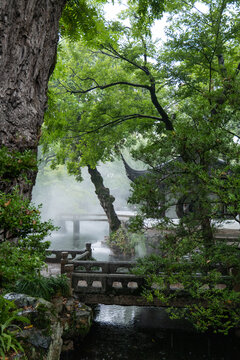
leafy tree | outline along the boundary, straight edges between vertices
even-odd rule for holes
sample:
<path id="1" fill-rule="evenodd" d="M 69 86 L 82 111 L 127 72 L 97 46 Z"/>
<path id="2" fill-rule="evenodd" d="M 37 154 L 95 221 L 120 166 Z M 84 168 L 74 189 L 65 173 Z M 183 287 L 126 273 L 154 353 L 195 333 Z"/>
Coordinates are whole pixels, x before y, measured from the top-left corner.
<path id="1" fill-rule="evenodd" d="M 119 58 L 112 56 L 106 56 L 105 51 L 97 51 L 86 49 L 80 41 L 79 44 L 63 44 L 61 50 L 62 56 L 59 61 L 51 83 L 50 94 L 51 98 L 45 120 L 42 141 L 46 151 L 54 142 L 58 145 L 53 149 L 57 156 L 52 165 L 66 162 L 69 172 L 81 180 L 81 167 L 87 166 L 93 172 L 97 164 L 101 161 L 113 160 L 114 156 L 119 153 L 119 148 L 127 145 L 136 143 L 134 136 L 137 132 L 143 134 L 151 127 L 156 116 L 141 114 L 142 110 L 148 110 L 156 115 L 152 109 L 153 105 L 149 99 L 145 99 L 144 86 L 136 84 L 136 89 L 129 87 L 131 81 L 141 80 L 141 73 L 138 77 L 139 66 L 133 73 L 131 66 L 125 68 L 124 63 L 119 62 Z M 101 91 L 95 92 L 95 85 L 102 81 L 124 86 L 117 93 L 113 86 L 106 86 L 107 91 Z M 86 89 L 93 84 L 93 89 L 80 94 L 78 90 L 74 90 L 73 86 L 81 87 L 81 79 Z M 123 29 L 120 25 L 113 24 L 110 34 Z M 136 54 L 141 43 L 141 40 L 137 45 L 135 50 Z M 112 226 L 114 230 L 121 222 L 117 221 L 117 225 Z M 140 118 L 138 124 L 133 120 Z M 105 196 L 99 201 L 103 204 Z M 128 114 L 130 108 L 134 113 Z M 108 197 L 109 206 L 112 200 Z M 109 208 L 108 215 L 112 212 Z M 130 55 L 132 49 L 128 51 Z M 110 221 L 115 223 L 115 219 Z M 96 179 L 95 175 L 92 180 Z"/>
<path id="2" fill-rule="evenodd" d="M 64 37 L 68 37 L 73 41 L 82 37 L 88 41 L 99 42 L 98 37 L 107 37 L 107 34 L 101 12 L 101 5 L 107 1 L 61 0 L 55 0 L 50 3 L 46 0 L 42 0 L 40 4 L 35 0 L 30 4 L 28 0 L 19 0 L 16 4 L 11 1 L 3 0 L 0 6 L 0 16 L 2 20 L 1 65 L 0 84 L 2 91 L 0 102 L 1 127 L 0 146 L 6 146 L 9 151 L 19 151 L 32 150 L 35 157 L 39 140 L 41 133 L 40 129 L 43 121 L 43 117 L 46 106 L 48 80 L 55 66 L 57 45 L 59 33 Z M 20 189 L 30 198 L 37 171 L 27 174 L 29 182 L 23 181 L 22 177 L 16 180 Z M 148 12 L 154 9 L 153 16 L 157 13 L 155 3 L 139 2 L 139 11 L 142 19 L 147 18 Z M 6 191 L 12 190 L 13 185 L 5 183 Z M 59 28 L 59 22 L 62 15 Z"/>
<path id="3" fill-rule="evenodd" d="M 182 3 L 175 2 L 172 8 L 167 43 L 159 49 L 154 45 L 147 31 L 127 28 L 116 22 L 111 24 L 111 32 L 119 31 L 114 40 L 102 43 L 99 50 L 90 50 L 91 58 L 85 54 L 86 67 L 84 61 L 79 62 L 79 48 L 69 46 L 66 53 L 67 62 L 62 62 L 63 77 L 60 83 L 55 83 L 56 89 L 60 86 L 66 91 L 65 98 L 73 102 L 68 117 L 60 116 L 47 120 L 45 137 L 53 128 L 56 137 L 64 129 L 59 159 L 68 154 L 71 172 L 76 170 L 76 163 L 71 162 L 69 148 L 72 141 L 77 137 L 77 141 L 74 145 L 73 160 L 77 151 L 82 152 L 77 167 L 88 164 L 95 166 L 100 159 L 106 161 L 123 145 L 129 146 L 134 143 L 133 138 L 144 139 L 141 146 L 133 152 L 135 157 L 145 161 L 152 169 L 151 173 L 137 182 L 130 201 L 141 205 L 141 212 L 133 225 L 138 228 L 142 227 L 146 218 L 157 219 L 158 227 L 166 235 L 160 245 L 161 256 L 156 256 L 143 262 L 138 271 L 148 274 L 149 285 L 158 284 L 146 294 L 150 300 L 153 293 L 166 302 L 183 293 L 194 301 L 180 313 L 188 316 L 201 331 L 210 328 L 227 333 L 231 327 L 239 325 L 238 303 L 239 259 L 237 243 L 227 244 L 216 239 L 216 231 L 227 216 L 239 222 L 239 143 L 235 141 L 238 134 L 234 132 L 239 114 L 239 65 L 238 61 L 239 37 L 238 2 L 222 0 L 211 1 L 203 0 L 201 9 L 197 2 Z M 176 205 L 182 219 L 177 224 L 172 220 L 167 210 Z M 128 15 L 133 23 L 135 8 L 129 8 Z M 60 97 L 56 106 L 58 113 L 64 100 Z M 170 284 L 178 284 L 178 289 L 172 293 Z M 161 276 L 162 271 L 166 276 Z"/>
<path id="4" fill-rule="evenodd" d="M 104 74 L 111 76 L 111 71 L 109 71 L 109 65 L 113 63 L 111 58 L 106 60 L 104 55 L 85 50 L 80 42 L 78 48 L 76 45 L 63 48 L 64 54 L 58 64 L 52 81 L 50 106 L 46 115 L 42 139 L 45 149 L 49 150 L 54 142 L 57 144 L 54 149 L 56 156 L 53 160 L 53 165 L 66 162 L 67 164 L 69 173 L 75 175 L 77 179 L 81 180 L 81 167 L 87 166 L 89 172 L 101 204 L 108 217 L 110 225 L 110 230 L 115 231 L 120 226 L 120 222 L 117 217 L 112 205 L 114 198 L 108 195 L 110 190 L 103 188 L 103 181 L 101 180 L 99 171 L 95 168 L 99 161 L 113 160 L 115 154 L 119 152 L 118 147 L 124 144 L 128 138 L 128 142 L 135 142 L 132 137 L 130 140 L 131 132 L 136 132 L 136 126 L 131 123 L 121 126 L 121 129 L 113 127 L 107 127 L 109 120 L 113 116 L 111 112 L 117 113 L 121 113 L 123 104 L 121 100 L 125 102 L 125 106 L 133 105 L 133 102 L 124 99 L 125 95 L 123 91 L 121 98 L 116 99 L 114 91 L 110 91 L 111 99 L 109 94 L 103 95 L 98 99 L 96 95 L 87 95 L 83 98 L 79 99 L 79 95 L 69 95 L 63 82 L 70 81 L 74 82 L 74 78 L 86 76 L 86 72 L 100 76 L 108 69 L 108 74 Z M 100 127 L 103 131 L 96 133 L 93 127 Z M 92 62 L 92 68 L 89 68 L 89 58 Z M 144 122 L 138 126 L 143 128 L 146 124 Z M 119 122 L 113 120 L 113 125 Z M 124 69 L 120 69 L 124 74 Z M 116 62 L 116 68 L 119 68 Z"/>
<path id="5" fill-rule="evenodd" d="M 225 219 L 233 219 L 239 222 L 239 143 L 235 140 L 239 137 L 234 131 L 239 113 L 239 60 L 237 56 L 239 32 L 237 8 L 232 2 L 222 1 L 208 2 L 203 0 L 205 7 L 203 12 L 190 5 L 186 6 L 183 12 L 173 12 L 168 34 L 168 41 L 159 54 L 158 67 L 163 82 L 167 84 L 169 94 L 174 100 L 169 109 L 174 116 L 174 131 L 170 132 L 156 130 L 144 145 L 140 146 L 135 155 L 145 160 L 153 169 L 152 173 L 138 181 L 134 186 L 131 202 L 140 204 L 142 213 L 135 221 L 134 227 L 142 227 L 145 218 L 153 218 L 158 220 L 157 227 L 166 234 L 159 246 L 160 255 L 141 262 L 138 273 L 148 274 L 149 286 L 146 296 L 151 299 L 154 294 L 164 302 L 170 303 L 181 294 L 191 299 L 190 304 L 183 309 L 172 312 L 172 316 L 187 316 L 200 331 L 211 329 L 226 333 L 233 327 L 239 326 L 239 295 L 237 291 L 239 282 L 239 258 L 238 241 L 219 240 L 217 231 Z M 175 205 L 182 216 L 178 224 L 172 220 L 167 210 Z M 150 286 L 155 282 L 155 290 Z M 167 277 L 160 276 L 162 271 Z M 160 218 L 164 210 L 165 217 Z M 176 291 L 170 290 L 175 286 Z"/>

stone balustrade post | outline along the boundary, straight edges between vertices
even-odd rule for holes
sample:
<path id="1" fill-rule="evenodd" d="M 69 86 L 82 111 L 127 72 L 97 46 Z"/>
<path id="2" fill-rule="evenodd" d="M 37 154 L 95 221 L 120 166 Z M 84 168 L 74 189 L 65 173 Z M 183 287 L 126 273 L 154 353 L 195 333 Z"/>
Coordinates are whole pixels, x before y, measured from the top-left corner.
<path id="1" fill-rule="evenodd" d="M 72 277 L 74 269 L 74 264 L 65 264 L 64 267 L 64 272 L 66 275 L 68 279 L 70 294 L 71 297 L 73 292 L 72 287 Z"/>
<path id="2" fill-rule="evenodd" d="M 61 274 L 64 274 L 65 272 L 65 266 L 68 262 L 68 252 L 61 252 Z"/>
<path id="3" fill-rule="evenodd" d="M 87 243 L 85 244 L 86 248 L 86 249 L 89 253 L 89 258 L 93 257 L 92 256 L 92 252 L 91 243 Z"/>

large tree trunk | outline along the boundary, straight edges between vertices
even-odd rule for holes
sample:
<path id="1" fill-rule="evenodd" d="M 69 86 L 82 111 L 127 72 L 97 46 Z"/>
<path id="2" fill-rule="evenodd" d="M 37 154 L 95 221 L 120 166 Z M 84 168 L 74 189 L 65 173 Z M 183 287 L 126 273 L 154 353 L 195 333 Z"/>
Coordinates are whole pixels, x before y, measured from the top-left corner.
<path id="1" fill-rule="evenodd" d="M 91 180 L 95 187 L 95 192 L 106 215 L 108 219 L 110 230 L 110 232 L 117 231 L 121 225 L 121 223 L 114 209 L 113 203 L 115 199 L 110 193 L 109 189 L 104 186 L 102 177 L 98 170 L 95 167 L 94 169 L 89 166 L 88 167 L 88 171 L 91 177 Z"/>
<path id="2" fill-rule="evenodd" d="M 38 141 L 40 136 L 40 131 L 47 102 L 47 89 L 49 77 L 54 68 L 56 57 L 59 21 L 62 11 L 67 0 L 1 0 L 0 7 L 0 124 L 0 147 L 4 145 L 11 151 L 16 150 L 22 152 L 27 149 L 31 149 L 36 157 Z M 2 183 L 2 191 L 10 191 L 14 185 L 19 185 L 21 192 L 30 198 L 32 186 L 35 181 L 36 171 L 28 171 L 27 176 L 32 184 L 26 183 L 22 177 L 12 180 L 8 183 Z"/>

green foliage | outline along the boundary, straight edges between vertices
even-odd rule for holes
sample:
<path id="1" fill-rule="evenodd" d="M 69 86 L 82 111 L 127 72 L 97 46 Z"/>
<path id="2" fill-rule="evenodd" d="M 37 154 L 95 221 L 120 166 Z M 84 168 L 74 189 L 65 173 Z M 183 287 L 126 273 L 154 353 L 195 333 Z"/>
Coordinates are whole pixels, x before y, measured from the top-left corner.
<path id="1" fill-rule="evenodd" d="M 49 242 L 43 240 L 55 228 L 50 221 L 42 223 L 39 211 L 40 207 L 36 208 L 28 200 L 23 198 L 16 188 L 11 194 L 6 194 L 1 192 L 0 203 L 0 222 L 1 226 L 0 261 L 0 278 L 3 286 L 11 286 L 18 278 L 28 274 L 33 274 L 40 271 L 43 266 L 46 255 L 46 250 L 49 246 Z"/>
<path id="2" fill-rule="evenodd" d="M 101 17 L 101 4 L 107 1 L 102 1 L 94 2 L 83 0 L 68 0 L 68 1 L 63 11 L 60 23 L 60 29 L 62 37 L 68 37 L 72 41 L 80 40 L 78 38 L 83 38 L 88 41 L 90 41 L 98 37 L 99 32 L 104 32 L 104 27 L 103 20 Z"/>
<path id="3" fill-rule="evenodd" d="M 25 172 L 29 171 L 29 169 L 36 170 L 37 168 L 36 158 L 34 154 L 29 150 L 24 151 L 26 152 L 13 151 L 11 152 L 4 146 L 0 148 L 0 157 L 1 161 L 0 170 L 0 175 L 1 181 L 7 181 L 7 179 L 10 179 L 18 177 L 21 174 Z"/>
<path id="4" fill-rule="evenodd" d="M 68 0 L 68 1 L 63 11 L 60 23 L 60 28 L 61 36 L 67 38 L 71 41 L 76 41 L 82 38 L 89 46 L 98 47 L 103 43 L 111 43 L 114 37 L 116 41 L 117 36 L 116 34 L 119 29 L 119 23 L 116 28 L 116 23 L 109 26 L 109 22 L 106 21 L 103 16 L 103 5 L 109 2 L 105 0 Z M 149 35 L 150 35 L 150 28 L 156 19 L 160 19 L 164 10 L 165 4 L 165 0 L 129 0 L 127 3 L 127 10 L 122 11 L 122 18 L 127 18 L 130 20 L 135 38 L 141 37 L 143 33 Z M 112 33 L 113 27 L 115 27 L 115 34 Z M 116 1 L 115 4 L 120 3 L 120 1 Z"/>
<path id="5" fill-rule="evenodd" d="M 238 291 L 240 270 L 239 263 L 239 241 L 229 243 L 227 239 L 218 242 L 215 237 L 218 226 L 227 218 L 239 219 L 235 216 L 239 213 L 239 189 L 238 164 L 221 163 L 219 168 L 210 155 L 208 146 L 211 140 L 211 129 L 209 125 L 204 148 L 201 136 L 197 144 L 197 138 L 193 136 L 193 131 L 186 132 L 184 138 L 184 145 L 190 155 L 194 154 L 194 141 L 205 157 L 204 167 L 188 157 L 188 161 L 168 163 L 160 172 L 146 177 L 135 184 L 131 202 L 139 203 L 142 213 L 134 222 L 134 230 L 144 223 L 144 218 L 154 218 L 159 232 L 163 236 L 158 249 L 161 255 L 147 258 L 139 264 L 138 274 L 147 274 L 149 283 L 145 295 L 150 300 L 155 296 L 165 303 L 171 304 L 173 300 L 182 296 L 192 304 L 179 311 L 172 311 L 174 317 L 184 317 L 190 320 L 199 331 L 211 330 L 227 334 L 231 328 L 238 327 L 240 323 L 239 303 L 240 299 Z M 171 215 L 166 211 L 179 205 L 179 200 L 186 209 L 178 224 L 171 219 Z M 234 155 L 238 145 L 228 142 L 230 148 L 225 154 Z M 155 148 L 154 156 L 149 152 L 149 159 L 158 161 L 158 153 Z M 224 140 L 218 142 L 219 134 L 215 141 L 214 151 L 217 149 L 216 143 L 222 143 L 226 150 L 226 144 Z M 146 158 L 148 155 L 148 148 L 145 148 Z M 165 212 L 165 216 L 161 217 L 161 212 Z M 171 286 L 176 288 L 171 291 Z M 234 183 L 234 187 L 230 185 Z"/>
<path id="6" fill-rule="evenodd" d="M 113 250 L 124 254 L 130 256 L 135 254 L 135 248 L 140 242 L 141 244 L 145 242 L 144 236 L 142 234 L 138 233 L 129 232 L 125 227 L 121 226 L 117 231 L 111 233 L 107 241 L 108 244 Z"/>
<path id="7" fill-rule="evenodd" d="M 25 323 L 29 324 L 29 320 L 25 317 L 19 315 L 19 308 L 18 310 L 13 302 L 9 301 L 0 296 L 0 356 L 4 359 L 9 353 L 13 351 L 16 353 L 24 353 L 24 350 L 21 344 L 17 339 L 17 335 L 21 332 L 21 327 L 17 324 Z"/>
<path id="8" fill-rule="evenodd" d="M 128 18 L 131 24 L 133 32 L 133 36 L 136 38 L 140 38 L 144 35 L 151 37 L 151 27 L 156 19 L 160 19 L 162 16 L 165 9 L 165 5 L 166 1 L 164 0 L 128 0 L 128 9 L 122 12 L 122 18 Z"/>
<path id="9" fill-rule="evenodd" d="M 119 154 L 119 149 L 130 146 L 134 146 L 136 142 L 136 134 L 147 134 L 153 123 L 153 119 L 146 117 L 141 118 L 141 114 L 146 112 L 152 115 L 157 115 L 148 95 L 144 89 L 125 86 L 110 87 L 105 90 L 98 89 L 91 91 L 86 91 L 98 84 L 104 84 L 120 81 L 141 84 L 149 83 L 147 77 L 135 66 L 121 60 L 120 55 L 113 58 L 109 49 L 104 47 L 98 52 L 85 48 L 83 41 L 73 45 L 66 43 L 62 45 L 61 54 L 50 85 L 50 105 L 45 117 L 42 140 L 43 147 L 46 152 L 56 154 L 51 163 L 53 167 L 65 163 L 70 174 L 75 176 L 76 180 L 82 180 L 81 168 L 88 165 L 94 168 L 101 162 L 113 161 Z M 129 41 L 122 50 L 123 54 L 130 57 L 131 61 L 135 61 L 142 66 L 141 54 L 144 50 L 143 42 L 139 41 Z M 82 88 L 86 93 L 78 93 Z M 123 26 L 120 33 L 124 36 Z M 110 54 L 106 56 L 105 52 Z"/>
<path id="10" fill-rule="evenodd" d="M 112 43 L 102 41 L 99 51 L 86 50 L 83 43 L 62 46 L 62 56 L 52 80 L 52 107 L 47 114 L 43 138 L 47 149 L 55 141 L 56 151 L 56 163 L 67 162 L 70 173 L 79 175 L 79 167 L 90 165 L 94 167 L 100 161 L 108 161 L 124 146 L 131 148 L 134 157 L 149 165 L 149 175 L 138 180 L 134 185 L 130 202 L 139 205 L 140 212 L 134 222 L 134 229 L 140 229 L 149 222 L 145 219 L 152 219 L 163 238 L 160 244 L 160 256 L 153 256 L 140 263 L 137 271 L 148 276 L 149 283 L 145 294 L 150 300 L 154 295 L 166 302 L 184 293 L 193 305 L 173 316 L 186 316 L 202 331 L 209 329 L 226 333 L 233 327 L 239 325 L 239 298 L 237 290 L 239 283 L 239 252 L 237 244 L 221 243 L 216 240 L 216 232 L 227 218 L 239 221 L 240 206 L 239 145 L 236 141 L 235 132 L 238 137 L 239 101 L 239 39 L 240 31 L 238 11 L 235 1 L 200 1 L 204 10 L 199 9 L 199 2 L 191 1 L 186 4 L 177 0 L 165 5 L 171 12 L 167 33 L 167 42 L 159 48 L 151 40 L 150 27 L 154 18 L 160 17 L 164 6 L 164 2 L 131 2 L 128 10 L 121 16 L 129 19 L 132 28 L 124 26 L 119 22 L 110 24 Z M 129 246 L 124 232 L 112 240 L 122 248 Z M 174 207 L 180 218 L 179 223 L 173 220 L 170 213 Z M 175 291 L 171 291 L 171 285 L 177 284 Z M 55 77 L 61 75 L 60 81 Z"/>
<path id="11" fill-rule="evenodd" d="M 37 276 L 26 277 L 20 280 L 18 280 L 14 289 L 17 292 L 26 294 L 35 297 L 40 297 L 46 300 L 50 300 L 53 296 L 60 295 L 65 296 L 65 297 L 69 295 L 69 286 L 67 277 L 64 275 L 59 275 L 55 277 L 49 277 L 49 278 L 39 275 Z"/>
<path id="12" fill-rule="evenodd" d="M 10 151 L 7 147 L 3 146 L 0 149 L 0 192 L 3 188 L 3 190 L 10 189 L 16 185 L 17 180 L 27 183 L 29 182 L 28 178 L 31 178 L 31 174 L 37 171 L 37 165 L 36 154 L 30 150 L 22 151 L 24 152 L 14 151 Z"/>
<path id="13" fill-rule="evenodd" d="M 31 247 L 33 251 L 36 246 L 46 248 L 46 244 L 40 243 L 54 228 L 50 221 L 46 222 L 41 222 L 40 210 L 41 206 L 36 207 L 30 203 L 29 199 L 24 199 L 19 193 L 18 189 L 16 187 L 11 194 L 5 194 L 4 192 L 0 192 L 0 207 L 1 241 L 13 239 L 18 239 L 18 243 L 25 247 Z M 27 243 L 25 242 L 27 237 Z"/>
<path id="14" fill-rule="evenodd" d="M 28 275 L 31 276 L 35 273 L 38 273 L 45 264 L 44 262 L 45 254 L 44 252 L 40 252 L 39 250 L 34 253 L 32 249 L 21 248 L 21 247 L 8 241 L 0 244 L 0 275 L 1 285 L 6 288 L 12 288 L 18 279 Z"/>
<path id="15" fill-rule="evenodd" d="M 179 318 L 184 317 L 191 321 L 198 330 L 203 332 L 209 330 L 216 332 L 227 334 L 229 330 L 235 327 L 239 327 L 240 321 L 239 302 L 240 304 L 240 294 L 236 291 L 239 287 L 239 259 L 238 242 L 232 246 L 222 241 L 217 242 L 211 249 L 206 252 L 204 245 L 192 234 L 191 238 L 180 238 L 174 235 L 168 235 L 161 242 L 158 248 L 160 255 L 152 255 L 143 259 L 138 260 L 138 265 L 134 271 L 138 275 L 147 275 L 148 283 L 144 292 L 144 296 L 151 302 L 153 297 L 157 297 L 164 303 L 170 305 L 169 311 L 171 318 Z M 182 299 L 188 300 L 184 307 L 179 309 L 171 308 L 171 303 Z M 228 269 L 232 269 L 230 273 Z"/>

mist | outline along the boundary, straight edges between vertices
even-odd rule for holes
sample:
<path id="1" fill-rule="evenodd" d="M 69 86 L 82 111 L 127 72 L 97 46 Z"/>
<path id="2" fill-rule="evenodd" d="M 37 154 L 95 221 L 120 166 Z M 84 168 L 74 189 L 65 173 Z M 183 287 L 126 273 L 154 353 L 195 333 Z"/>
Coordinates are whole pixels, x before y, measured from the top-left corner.
<path id="1" fill-rule="evenodd" d="M 81 182 L 75 180 L 74 176 L 69 175 L 65 167 L 62 165 L 53 171 L 48 165 L 40 169 L 33 189 L 32 198 L 32 202 L 36 205 L 42 204 L 41 212 L 42 220 L 46 220 L 51 219 L 56 226 L 61 226 L 61 218 L 72 216 L 98 214 L 105 214 L 95 193 L 95 189 L 90 179 L 90 177 L 86 168 L 82 169 L 82 173 L 83 181 Z M 73 221 L 64 221 L 64 225 L 57 233 L 53 233 L 50 238 L 51 244 L 50 248 L 55 249 L 76 249 L 83 248 L 86 242 L 91 242 L 95 247 L 99 247 L 98 251 L 103 250 L 100 244 L 109 233 L 109 228 L 107 220 L 103 222 L 83 221 L 80 222 L 80 236 L 73 236 Z M 130 211 L 133 209 L 126 204 L 130 193 L 130 182 L 126 174 L 122 161 L 117 160 L 111 163 L 103 164 L 97 167 L 103 178 L 104 185 L 109 188 L 110 192 L 115 198 L 114 207 L 116 212 Z"/>
<path id="2" fill-rule="evenodd" d="M 102 208 L 96 195 L 94 186 L 91 181 L 86 168 L 82 170 L 83 181 L 81 182 L 75 180 L 74 176 L 68 175 L 66 168 L 62 165 L 53 171 L 49 166 L 39 170 L 35 185 L 33 189 L 32 198 L 32 202 L 37 205 L 42 204 L 42 219 L 45 220 L 50 218 L 54 220 L 63 214 L 73 215 L 90 214 L 100 214 L 104 213 Z M 97 167 L 103 177 L 104 185 L 110 189 L 110 194 L 114 196 L 115 200 L 114 204 L 115 210 L 125 210 L 130 209 L 127 203 L 130 190 L 130 182 L 126 175 L 123 163 L 120 161 L 114 161 L 116 162 L 101 165 Z"/>

